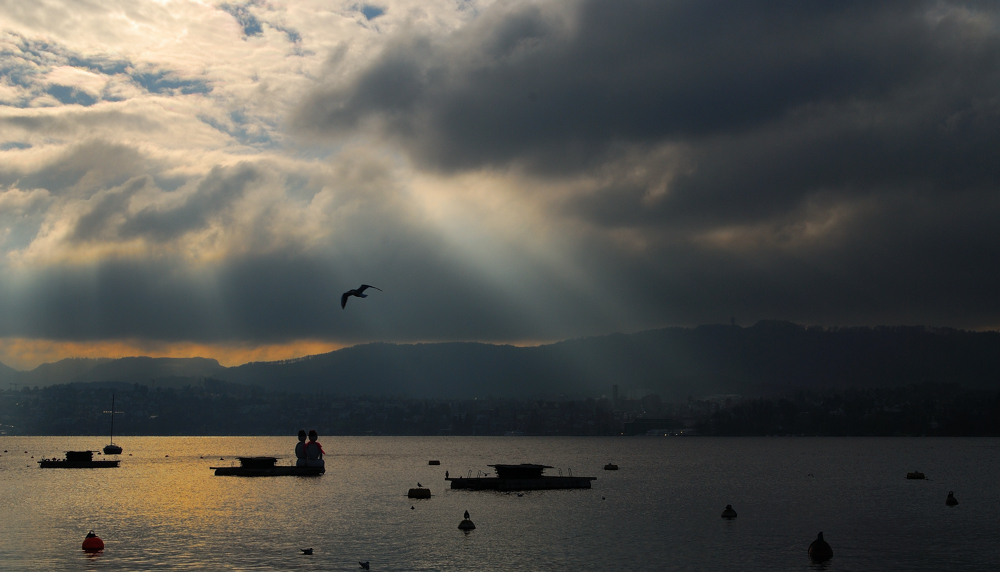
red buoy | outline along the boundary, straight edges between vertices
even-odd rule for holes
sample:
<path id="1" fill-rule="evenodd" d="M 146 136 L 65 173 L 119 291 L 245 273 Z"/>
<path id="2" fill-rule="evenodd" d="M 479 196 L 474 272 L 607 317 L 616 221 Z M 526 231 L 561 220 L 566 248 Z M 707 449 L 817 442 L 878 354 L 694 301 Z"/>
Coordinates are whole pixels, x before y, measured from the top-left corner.
<path id="1" fill-rule="evenodd" d="M 99 538 L 92 529 L 87 535 L 82 544 L 82 550 L 89 552 L 96 552 L 104 550 L 104 544 L 101 538 Z"/>

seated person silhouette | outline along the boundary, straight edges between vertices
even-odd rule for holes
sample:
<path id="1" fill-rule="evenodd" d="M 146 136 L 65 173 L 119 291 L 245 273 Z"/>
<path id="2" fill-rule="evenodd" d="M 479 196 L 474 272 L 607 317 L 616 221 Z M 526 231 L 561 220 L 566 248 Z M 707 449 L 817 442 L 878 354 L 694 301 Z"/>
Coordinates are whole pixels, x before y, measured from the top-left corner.
<path id="1" fill-rule="evenodd" d="M 317 440 L 318 436 L 316 430 L 310 430 L 308 435 L 309 439 L 308 443 L 306 443 L 306 466 L 311 467 L 324 467 L 325 465 L 323 457 L 325 453 L 321 445 Z"/>
<path id="2" fill-rule="evenodd" d="M 298 431 L 298 443 L 295 445 L 296 467 L 303 467 L 307 466 L 306 441 L 307 434 L 303 428 Z"/>

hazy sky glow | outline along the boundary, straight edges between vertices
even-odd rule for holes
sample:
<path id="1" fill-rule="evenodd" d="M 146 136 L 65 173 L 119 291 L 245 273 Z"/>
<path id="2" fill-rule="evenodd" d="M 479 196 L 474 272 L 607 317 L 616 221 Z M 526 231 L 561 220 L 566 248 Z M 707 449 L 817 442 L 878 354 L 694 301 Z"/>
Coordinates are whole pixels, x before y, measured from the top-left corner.
<path id="1" fill-rule="evenodd" d="M 984 2 L 896 2 L 528 1 L 392 0 L 381 2 L 263 0 L 246 2 L 0 0 L 0 362 L 23 369 L 66 356 L 201 355 L 232 364 L 318 353 L 361 342 L 463 340 L 523 343 L 676 325 L 776 319 L 823 325 L 921 324 L 982 329 L 1000 325 L 1000 158 L 1000 7 Z M 384 289 L 341 310 L 339 294 L 364 282 Z"/>

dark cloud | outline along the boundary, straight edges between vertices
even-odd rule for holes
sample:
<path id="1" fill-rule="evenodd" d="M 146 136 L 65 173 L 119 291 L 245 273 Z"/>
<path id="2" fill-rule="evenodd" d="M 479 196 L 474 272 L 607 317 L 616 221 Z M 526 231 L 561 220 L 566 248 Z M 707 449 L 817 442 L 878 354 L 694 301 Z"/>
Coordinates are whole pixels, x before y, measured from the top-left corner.
<path id="1" fill-rule="evenodd" d="M 591 180 L 553 203 L 553 216 L 579 220 L 601 232 L 580 250 L 597 272 L 616 270 L 632 295 L 637 324 L 725 322 L 729 313 L 827 323 L 933 322 L 971 327 L 996 326 L 1000 316 L 992 295 L 1000 285 L 1000 274 L 989 265 L 1000 245 L 995 226 L 1000 167 L 994 156 L 1000 145 L 1000 9 L 982 2 L 732 2 L 584 0 L 559 10 L 540 2 L 498 3 L 466 27 L 442 38 L 404 29 L 354 79 L 315 91 L 304 100 L 295 121 L 300 132 L 333 137 L 373 128 L 402 147 L 422 168 L 445 172 L 514 168 L 548 181 Z M 624 247 L 606 237 L 624 231 L 639 237 L 642 247 Z"/>
<path id="2" fill-rule="evenodd" d="M 962 4 L 903 2 L 825 4 L 729 2 L 617 2 L 583 1 L 568 21 L 532 2 L 492 13 L 445 39 L 403 35 L 350 84 L 312 94 L 300 111 L 299 126 L 307 130 L 337 134 L 374 120 L 427 167 L 450 170 L 519 165 L 539 173 L 568 174 L 611 168 L 627 160 L 620 151 L 643 152 L 664 144 L 683 143 L 688 170 L 671 178 L 670 197 L 651 209 L 639 200 L 657 180 L 633 181 L 631 190 L 610 184 L 596 211 L 606 214 L 605 202 L 626 202 L 614 210 L 625 224 L 698 216 L 725 220 L 787 209 L 814 191 L 846 188 L 859 192 L 929 180 L 944 187 L 991 184 L 998 178 L 989 150 L 998 144 L 996 124 L 1000 113 L 995 87 L 1000 79 L 1000 43 L 995 33 L 983 33 L 975 19 L 962 20 Z"/>
<path id="3" fill-rule="evenodd" d="M 135 338 L 174 341 L 201 341 L 251 340 L 264 343 L 309 338 L 334 339 L 346 341 L 516 338 L 529 333 L 556 334 L 568 326 L 600 327 L 582 311 L 581 300 L 554 291 L 541 297 L 542 303 L 553 302 L 552 315 L 565 319 L 549 322 L 532 318 L 522 303 L 465 265 L 457 262 L 456 252 L 433 233 L 398 220 L 390 229 L 371 228 L 360 245 L 337 239 L 318 252 L 295 248 L 235 255 L 209 264 L 193 264 L 184 257 L 165 253 L 144 259 L 110 258 L 86 264 L 44 268 L 14 282 L 5 280 L 0 306 L 6 318 L 0 326 L 0 335 L 79 340 Z M 363 282 L 374 284 L 384 289 L 342 311 L 339 305 L 340 293 Z"/>
<path id="4" fill-rule="evenodd" d="M 121 226 L 121 236 L 126 239 L 140 236 L 158 242 L 170 241 L 190 231 L 204 229 L 212 219 L 225 215 L 235 202 L 243 196 L 247 188 L 259 180 L 261 176 L 258 170 L 249 165 L 241 165 L 231 169 L 215 168 L 199 183 L 195 192 L 178 205 L 164 208 L 158 207 L 147 207 L 130 216 Z"/>
<path id="5" fill-rule="evenodd" d="M 147 175 L 132 179 L 119 187 L 97 195 L 89 201 L 91 210 L 78 218 L 72 236 L 73 240 L 77 241 L 112 240 L 116 238 L 114 231 L 114 217 L 124 216 L 128 209 L 129 202 L 133 195 L 152 184 L 152 178 Z"/>
<path id="6" fill-rule="evenodd" d="M 579 3 L 570 19 L 533 2 L 488 12 L 473 24 L 443 39 L 419 35 L 400 35 L 353 83 L 313 94 L 300 113 L 300 125 L 319 131 L 350 128 L 367 119 L 377 119 L 426 164 L 451 170 L 526 161 L 537 169 L 583 166 L 616 141 L 653 142 L 751 129 L 809 105 L 885 98 L 902 91 L 933 85 L 935 76 L 969 80 L 995 62 L 995 41 L 970 41 L 959 23 L 930 23 L 924 15 L 937 4 L 905 2 L 804 5 L 793 2 L 617 2 L 594 0 Z M 964 60 L 971 55 L 981 62 L 971 66 Z"/>
<path id="7" fill-rule="evenodd" d="M 8 246 L 29 261 L 0 277 L 0 335 L 69 339 L 248 340 L 274 342 L 313 337 L 343 342 L 552 339 L 656 327 L 773 318 L 828 325 L 907 324 L 983 327 L 1000 325 L 1000 270 L 992 263 L 1000 252 L 1000 164 L 993 156 L 1000 145 L 1000 47 L 993 4 L 953 2 L 732 2 L 583 0 L 575 3 L 497 2 L 447 36 L 393 22 L 380 54 L 352 61 L 363 48 L 344 43 L 330 57 L 328 69 L 359 69 L 307 94 L 292 122 L 297 133 L 346 141 L 322 164 L 283 157 L 215 167 L 161 165 L 135 147 L 88 140 L 31 168 L 0 165 L 0 183 L 21 211 L 1 213 Z M 58 46 L 33 44 L 28 57 L 2 60 L 14 85 L 33 85 L 32 66 L 77 65 L 97 73 L 127 73 L 149 93 L 206 93 L 211 85 L 159 68 L 137 70 L 116 60 L 64 54 Z M 238 110 L 201 119 L 244 145 L 275 148 Z M 454 189 L 477 179 L 449 179 L 449 175 L 478 171 L 501 194 L 492 210 Z M 263 33 L 265 5 L 224 4 L 249 36 Z M 338 295 L 364 281 L 385 290 L 341 311 Z M 25 113 L 1 121 L 23 130 L 55 130 L 60 117 L 39 118 Z M 83 257 L 69 266 L 45 266 L 46 249 Z M 451 191 L 426 190 L 437 176 Z M 132 244 L 148 245 L 141 258 L 128 254 Z M 293 29 L 274 26 L 294 42 L 302 40 Z M 423 172 L 406 181 L 411 164 Z"/>
<path id="8" fill-rule="evenodd" d="M 24 172 L 13 165 L 0 165 L 0 184 L 15 184 L 24 189 L 43 188 L 55 195 L 75 193 L 89 194 L 97 190 L 123 184 L 131 178 L 145 174 L 151 165 L 148 159 L 131 146 L 98 140 L 88 140 L 74 146 L 45 164 L 44 168 Z"/>

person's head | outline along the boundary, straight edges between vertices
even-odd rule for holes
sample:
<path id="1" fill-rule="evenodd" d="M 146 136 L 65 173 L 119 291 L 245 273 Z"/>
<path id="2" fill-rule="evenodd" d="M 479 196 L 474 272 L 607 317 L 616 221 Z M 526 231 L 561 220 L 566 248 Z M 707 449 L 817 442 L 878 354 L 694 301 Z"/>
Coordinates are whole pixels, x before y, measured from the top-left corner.
<path id="1" fill-rule="evenodd" d="M 315 441 L 318 439 L 318 435 L 317 430 L 313 429 L 311 430 L 310 430 L 308 434 L 310 442 L 311 441 Z"/>
<path id="2" fill-rule="evenodd" d="M 307 436 L 306 432 L 303 428 L 298 431 L 298 440 L 303 442 L 306 440 L 306 436 Z"/>

